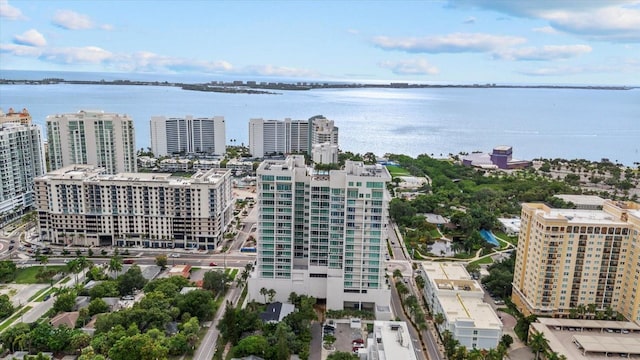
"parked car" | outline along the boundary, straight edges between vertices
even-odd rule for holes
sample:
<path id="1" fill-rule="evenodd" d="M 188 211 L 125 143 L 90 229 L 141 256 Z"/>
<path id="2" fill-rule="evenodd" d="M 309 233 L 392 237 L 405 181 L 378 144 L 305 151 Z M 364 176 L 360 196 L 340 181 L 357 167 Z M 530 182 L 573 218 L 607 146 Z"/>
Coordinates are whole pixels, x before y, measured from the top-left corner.
<path id="1" fill-rule="evenodd" d="M 178 253 L 173 253 L 169 256 L 176 258 L 179 258 L 180 256 L 180 254 Z"/>
<path id="2" fill-rule="evenodd" d="M 122 262 L 125 264 L 133 264 L 134 262 L 134 260 L 132 259 L 126 259 Z"/>
<path id="3" fill-rule="evenodd" d="M 219 265 L 215 262 L 210 262 L 209 266 L 217 266 Z"/>

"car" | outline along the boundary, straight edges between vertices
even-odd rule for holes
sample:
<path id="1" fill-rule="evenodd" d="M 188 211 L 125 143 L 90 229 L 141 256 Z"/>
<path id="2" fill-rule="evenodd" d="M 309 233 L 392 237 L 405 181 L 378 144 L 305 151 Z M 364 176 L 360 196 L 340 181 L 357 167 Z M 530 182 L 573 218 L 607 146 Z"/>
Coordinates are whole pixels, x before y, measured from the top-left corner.
<path id="1" fill-rule="evenodd" d="M 180 254 L 178 253 L 172 253 L 170 256 L 174 258 L 179 258 L 180 256 Z"/>
<path id="2" fill-rule="evenodd" d="M 122 297 L 122 300 L 133 300 L 136 298 L 132 295 L 126 295 Z"/>
<path id="3" fill-rule="evenodd" d="M 68 259 L 64 259 L 63 261 L 65 264 L 70 262 L 72 260 Z"/>
<path id="4" fill-rule="evenodd" d="M 122 262 L 125 264 L 133 264 L 134 262 L 134 260 L 132 259 L 126 259 Z"/>
<path id="5" fill-rule="evenodd" d="M 8 249 L 9 249 L 9 251 L 13 250 L 14 249 L 14 245 L 10 245 Z"/>
<path id="6" fill-rule="evenodd" d="M 48 294 L 42 299 L 45 301 L 49 300 L 51 297 L 51 296 L 52 295 Z"/>
<path id="7" fill-rule="evenodd" d="M 13 244 L 15 243 L 15 240 L 10 240 L 10 243 Z"/>
<path id="8" fill-rule="evenodd" d="M 210 261 L 209 266 L 217 266 L 219 265 L 215 262 L 211 262 Z"/>
<path id="9" fill-rule="evenodd" d="M 628 334 L 629 332 L 630 331 L 626 329 L 622 329 L 622 333 L 624 334 Z"/>

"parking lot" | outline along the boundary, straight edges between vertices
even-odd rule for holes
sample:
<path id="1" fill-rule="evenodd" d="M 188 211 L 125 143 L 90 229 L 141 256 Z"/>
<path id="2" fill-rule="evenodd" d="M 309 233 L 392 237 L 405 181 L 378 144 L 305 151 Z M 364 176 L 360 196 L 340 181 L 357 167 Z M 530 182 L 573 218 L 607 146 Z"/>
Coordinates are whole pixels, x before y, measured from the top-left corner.
<path id="1" fill-rule="evenodd" d="M 353 344 L 354 340 L 361 339 L 363 343 L 366 342 L 365 332 L 361 329 L 351 329 L 349 323 L 339 323 L 335 325 L 335 330 L 334 335 L 336 338 L 334 345 L 335 351 L 352 352 L 353 350 Z"/>

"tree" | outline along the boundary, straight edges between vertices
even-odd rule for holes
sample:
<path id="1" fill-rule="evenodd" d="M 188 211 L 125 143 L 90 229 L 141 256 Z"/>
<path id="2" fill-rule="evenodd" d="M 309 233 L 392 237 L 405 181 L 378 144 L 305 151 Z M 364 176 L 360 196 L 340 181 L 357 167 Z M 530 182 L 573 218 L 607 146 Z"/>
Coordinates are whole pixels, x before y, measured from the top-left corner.
<path id="1" fill-rule="evenodd" d="M 229 281 L 228 277 L 224 272 L 220 271 L 209 271 L 204 274 L 203 283 L 203 289 L 212 291 L 215 296 L 225 293 L 227 282 Z"/>
<path id="2" fill-rule="evenodd" d="M 77 259 L 72 259 L 74 260 L 69 261 L 66 266 L 67 271 L 75 274 L 75 283 L 77 286 L 78 282 L 78 274 L 80 273 L 81 269 L 80 270 L 80 265 Z"/>
<path id="3" fill-rule="evenodd" d="M 540 332 L 536 332 L 535 334 L 531 335 L 528 346 L 535 352 L 536 356 L 535 360 L 538 360 L 540 352 L 544 352 L 548 345 L 547 339 L 545 338 L 544 334 Z"/>
<path id="4" fill-rule="evenodd" d="M 136 265 L 133 265 L 122 275 L 118 279 L 118 287 L 120 295 L 127 295 L 132 294 L 135 290 L 139 290 L 143 289 L 147 281 L 142 274 L 140 267 Z"/>
<path id="5" fill-rule="evenodd" d="M 77 296 L 76 292 L 72 290 L 68 290 L 63 293 L 57 296 L 54 304 L 53 309 L 57 312 L 67 312 L 72 311 L 75 305 L 75 301 Z"/>
<path id="6" fill-rule="evenodd" d="M 439 326 L 441 325 L 445 322 L 445 318 L 443 314 L 441 313 L 436 313 L 434 316 L 434 323 Z"/>
<path id="7" fill-rule="evenodd" d="M 269 298 L 269 302 L 273 302 L 274 298 L 275 298 L 276 292 L 274 289 L 269 289 L 267 292 Z"/>
<path id="8" fill-rule="evenodd" d="M 393 272 L 393 278 L 403 278 L 403 276 L 401 270 L 397 269 L 396 268 Z"/>
<path id="9" fill-rule="evenodd" d="M 5 294 L 1 294 L 3 295 L 0 295 L 0 319 L 3 319 L 9 316 L 14 313 L 14 308 L 12 304 L 8 295 Z"/>
<path id="10" fill-rule="evenodd" d="M 130 337 L 125 336 L 119 339 L 108 352 L 109 358 L 113 360 L 153 360 L 166 358 L 169 350 L 164 346 L 163 341 L 156 341 L 147 334 L 138 334 Z"/>
<path id="11" fill-rule="evenodd" d="M 83 332 L 78 332 L 73 334 L 70 340 L 70 347 L 75 353 L 79 353 L 85 348 L 89 346 L 91 341 L 91 336 Z"/>
<path id="12" fill-rule="evenodd" d="M 97 284 L 89 290 L 89 294 L 92 299 L 107 297 L 116 297 L 120 295 L 118 288 L 118 282 L 114 280 L 107 280 Z"/>
<path id="13" fill-rule="evenodd" d="M 5 261 L 0 261 L 0 282 L 9 282 L 14 280 L 17 272 L 17 267 L 15 263 L 13 261 L 9 260 L 3 260 Z"/>
<path id="14" fill-rule="evenodd" d="M 105 313 L 109 311 L 109 307 L 107 303 L 103 300 L 100 298 L 96 298 L 91 301 L 88 307 L 90 317 L 91 316 L 101 313 Z"/>
<path id="15" fill-rule="evenodd" d="M 264 302 L 266 305 L 267 301 L 267 297 L 266 299 L 268 292 L 268 290 L 264 287 L 262 287 L 259 292 L 260 292 L 260 294 L 264 296 Z"/>
<path id="16" fill-rule="evenodd" d="M 159 255 L 155 257 L 155 262 L 157 266 L 161 267 L 162 271 L 163 270 L 166 268 L 168 261 L 167 256 L 165 255 Z"/>
<path id="17" fill-rule="evenodd" d="M 118 273 L 122 270 L 123 267 L 122 260 L 118 255 L 115 256 L 111 258 L 108 266 L 108 270 L 114 273 L 114 278 L 117 277 Z"/>
<path id="18" fill-rule="evenodd" d="M 347 352 L 338 351 L 332 353 L 328 355 L 327 360 L 356 360 L 358 359 L 357 355 Z"/>
<path id="19" fill-rule="evenodd" d="M 251 335 L 246 337 L 239 341 L 237 345 L 233 349 L 233 357 L 237 357 L 239 358 L 246 357 L 252 355 L 260 356 L 261 357 L 265 357 L 266 350 L 269 348 L 269 344 L 266 338 L 262 335 Z"/>
<path id="20" fill-rule="evenodd" d="M 202 290 L 194 290 L 180 296 L 177 301 L 177 305 L 182 313 L 188 312 L 192 315 L 196 317 L 201 321 L 209 320 L 213 314 L 214 298 L 210 291 Z"/>
<path id="21" fill-rule="evenodd" d="M 505 348 L 509 348 L 513 343 L 513 339 L 510 335 L 506 334 L 505 334 L 501 337 L 500 344 L 503 344 Z"/>

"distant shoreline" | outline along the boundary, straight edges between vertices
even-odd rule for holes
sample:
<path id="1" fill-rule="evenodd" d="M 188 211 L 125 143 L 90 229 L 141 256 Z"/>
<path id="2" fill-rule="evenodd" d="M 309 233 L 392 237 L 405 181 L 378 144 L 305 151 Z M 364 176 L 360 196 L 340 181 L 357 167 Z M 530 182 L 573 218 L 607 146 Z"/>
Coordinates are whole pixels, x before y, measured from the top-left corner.
<path id="1" fill-rule="evenodd" d="M 560 89 L 583 90 L 630 90 L 637 87 L 625 86 L 582 86 L 560 85 L 504 85 L 492 83 L 488 84 L 475 84 L 461 85 L 451 84 L 445 85 L 400 83 L 378 84 L 350 83 L 304 82 L 293 83 L 279 82 L 235 81 L 228 82 L 216 81 L 205 83 L 195 83 L 147 81 L 117 80 L 110 81 L 102 80 L 97 81 L 91 80 L 67 80 L 60 78 L 47 78 L 40 80 L 16 80 L 0 79 L 0 85 L 52 85 L 59 84 L 92 85 L 137 86 L 160 86 L 179 87 L 184 90 L 193 91 L 250 94 L 261 94 L 276 95 L 278 90 L 283 91 L 307 91 L 317 89 L 339 89 L 372 88 L 410 89 L 433 88 L 468 88 L 489 89 L 496 88 L 519 89 Z"/>

